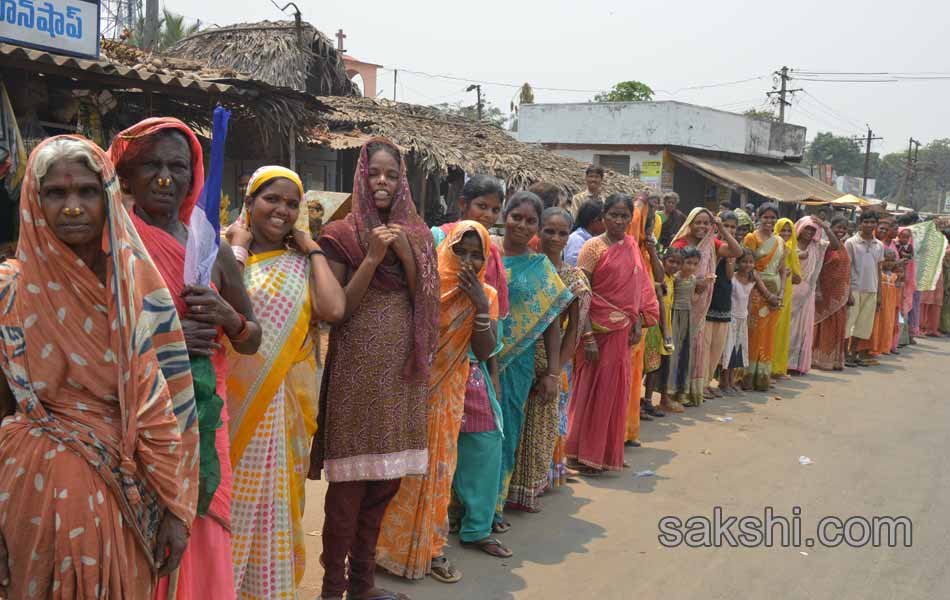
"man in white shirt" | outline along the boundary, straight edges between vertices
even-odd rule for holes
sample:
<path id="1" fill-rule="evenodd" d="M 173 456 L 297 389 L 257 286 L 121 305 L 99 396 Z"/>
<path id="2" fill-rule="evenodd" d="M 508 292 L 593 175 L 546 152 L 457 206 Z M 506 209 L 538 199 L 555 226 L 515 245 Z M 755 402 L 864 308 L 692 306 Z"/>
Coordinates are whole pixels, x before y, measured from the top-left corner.
<path id="1" fill-rule="evenodd" d="M 854 303 L 848 310 L 846 334 L 849 339 L 846 365 L 851 367 L 878 364 L 868 357 L 867 351 L 857 352 L 858 340 L 868 340 L 872 335 L 875 315 L 880 306 L 878 292 L 881 275 L 881 265 L 884 255 L 884 245 L 875 236 L 878 223 L 878 215 L 871 211 L 863 211 L 859 219 L 859 231 L 845 242 L 845 247 L 851 260 L 851 287 Z"/>

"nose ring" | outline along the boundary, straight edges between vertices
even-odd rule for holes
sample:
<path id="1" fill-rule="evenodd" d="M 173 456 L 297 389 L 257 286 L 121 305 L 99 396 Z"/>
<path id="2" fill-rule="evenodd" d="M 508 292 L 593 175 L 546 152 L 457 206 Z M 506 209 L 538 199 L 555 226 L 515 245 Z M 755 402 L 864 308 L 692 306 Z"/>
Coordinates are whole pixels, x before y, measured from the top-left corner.
<path id="1" fill-rule="evenodd" d="M 84 212 L 82 208 L 76 207 L 78 208 L 71 208 L 67 207 L 63 209 L 63 213 L 68 216 L 79 216 Z"/>
<path id="2" fill-rule="evenodd" d="M 170 187 L 170 186 L 172 182 L 171 178 L 163 178 L 159 177 L 157 181 L 159 187 L 165 188 Z"/>

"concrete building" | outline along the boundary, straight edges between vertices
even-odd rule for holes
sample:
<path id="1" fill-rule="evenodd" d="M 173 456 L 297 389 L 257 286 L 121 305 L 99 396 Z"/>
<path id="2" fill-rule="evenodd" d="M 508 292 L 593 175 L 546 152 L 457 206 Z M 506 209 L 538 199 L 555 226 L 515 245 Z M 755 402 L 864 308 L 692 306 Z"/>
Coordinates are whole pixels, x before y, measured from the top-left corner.
<path id="1" fill-rule="evenodd" d="M 789 202 L 812 200 L 830 201 L 841 195 L 834 188 L 808 176 L 790 164 L 800 162 L 804 154 L 806 129 L 801 126 L 776 122 L 674 101 L 650 102 L 553 104 L 521 105 L 519 113 L 519 140 L 530 143 L 537 143 L 557 153 L 632 176 L 664 191 L 680 192 L 685 209 L 702 204 L 714 209 L 720 202 L 728 201 L 734 206 L 766 200 Z"/>

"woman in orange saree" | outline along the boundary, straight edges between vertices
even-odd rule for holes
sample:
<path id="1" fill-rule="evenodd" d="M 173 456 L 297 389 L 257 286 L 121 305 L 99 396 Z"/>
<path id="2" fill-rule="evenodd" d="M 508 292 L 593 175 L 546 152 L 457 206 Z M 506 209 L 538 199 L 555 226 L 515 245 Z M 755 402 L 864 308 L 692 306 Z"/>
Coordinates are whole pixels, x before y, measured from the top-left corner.
<path id="1" fill-rule="evenodd" d="M 189 352 L 199 414 L 199 434 L 202 448 L 201 491 L 198 510 L 188 547 L 176 577 L 160 580 L 156 595 L 163 599 L 171 586 L 178 600 L 209 597 L 225 600 L 235 597 L 230 535 L 232 476 L 229 449 L 227 398 L 227 356 L 222 341 L 226 334 L 235 351 L 252 355 L 260 346 L 261 330 L 255 320 L 251 303 L 244 286 L 241 272 L 228 243 L 222 240 L 212 273 L 213 287 L 186 286 L 184 279 L 185 247 L 188 236 L 188 223 L 204 184 L 203 155 L 196 133 L 176 118 L 149 118 L 119 133 L 113 141 L 109 151 L 131 210 L 130 217 L 144 245 L 162 276 L 174 300 Z"/>
<path id="2" fill-rule="evenodd" d="M 765 203 L 758 210 L 759 225 L 756 230 L 748 234 L 743 242 L 744 246 L 752 250 L 756 261 L 756 269 L 771 296 L 766 297 L 757 289 L 751 293 L 748 318 L 749 334 L 749 365 L 745 371 L 744 388 L 766 391 L 771 387 L 772 361 L 774 349 L 774 340 L 780 309 L 786 270 L 785 243 L 774 231 L 775 223 L 778 217 L 778 208 L 775 204 Z"/>
<path id="3" fill-rule="evenodd" d="M 461 221 L 438 247 L 438 267 L 440 284 L 439 337 L 436 352 L 429 375 L 427 440 L 428 464 L 426 475 L 404 477 L 398 492 L 386 509 L 378 541 L 376 561 L 378 565 L 396 575 L 410 579 L 421 579 L 431 572 L 439 581 L 453 582 L 461 579 L 461 573 L 448 565 L 442 553 L 448 534 L 448 511 L 457 458 L 457 446 L 470 367 L 468 357 L 469 346 L 480 361 L 487 360 L 495 349 L 498 312 L 497 292 L 484 282 L 490 243 L 488 231 L 476 221 Z"/>
<path id="4" fill-rule="evenodd" d="M 606 233 L 586 242 L 578 258 L 578 267 L 584 270 L 591 282 L 593 296 L 589 313 L 592 330 L 582 333 L 583 343 L 575 357 L 574 387 L 569 408 L 569 431 L 566 450 L 568 458 L 580 464 L 586 473 L 591 474 L 605 470 L 620 470 L 623 465 L 624 446 L 631 385 L 631 347 L 636 345 L 642 335 L 642 328 L 655 325 L 659 317 L 659 308 L 652 279 L 647 275 L 637 243 L 626 232 L 633 215 L 633 201 L 628 195 L 616 194 L 609 197 L 605 204 Z"/>
<path id="5" fill-rule="evenodd" d="M 172 299 L 121 204 L 121 195 L 112 163 L 96 145 L 79 137 L 61 136 L 44 141 L 30 156 L 20 198 L 21 222 L 17 258 L 0 264 L 0 400 L 5 418 L 0 426 L 0 497 L 5 517 L 0 524 L 0 542 L 5 542 L 0 591 L 6 598 L 97 599 L 104 598 L 135 600 L 151 597 L 158 577 L 173 570 L 182 556 L 198 498 L 197 416 L 185 344 Z"/>

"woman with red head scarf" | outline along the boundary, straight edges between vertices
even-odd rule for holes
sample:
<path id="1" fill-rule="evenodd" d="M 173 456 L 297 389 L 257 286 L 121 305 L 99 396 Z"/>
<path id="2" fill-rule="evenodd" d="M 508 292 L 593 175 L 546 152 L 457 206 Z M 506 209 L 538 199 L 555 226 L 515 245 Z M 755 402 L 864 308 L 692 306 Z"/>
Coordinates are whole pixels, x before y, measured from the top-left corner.
<path id="1" fill-rule="evenodd" d="M 204 178 L 202 149 L 194 132 L 179 120 L 171 118 L 149 118 L 118 134 L 109 149 L 136 229 L 170 291 L 180 318 L 191 362 L 198 408 L 201 440 L 201 475 L 198 514 L 180 570 L 171 581 L 162 581 L 157 592 L 163 599 L 168 587 L 177 589 L 177 599 L 204 598 L 235 598 L 230 536 L 231 473 L 226 403 L 227 360 L 221 337 L 226 336 L 234 349 L 243 354 L 255 354 L 261 342 L 261 329 L 255 321 L 251 303 L 244 286 L 242 273 L 227 242 L 222 241 L 212 273 L 213 287 L 184 285 L 185 244 L 189 233 L 186 225 L 201 192 Z"/>
<path id="2" fill-rule="evenodd" d="M 319 478 L 322 471 L 329 482 L 325 503 L 322 562 L 325 568 L 321 598 L 382 599 L 399 597 L 375 587 L 375 553 L 381 522 L 389 502 L 398 492 L 403 477 L 427 473 L 427 397 L 430 368 L 439 334 L 439 273 L 432 234 L 416 212 L 409 189 L 405 163 L 399 150 L 390 141 L 376 138 L 362 147 L 354 178 L 352 211 L 345 219 L 327 224 L 319 242 L 346 296 L 346 309 L 341 322 L 332 326 L 321 393 L 317 432 L 311 450 L 310 478 Z"/>

